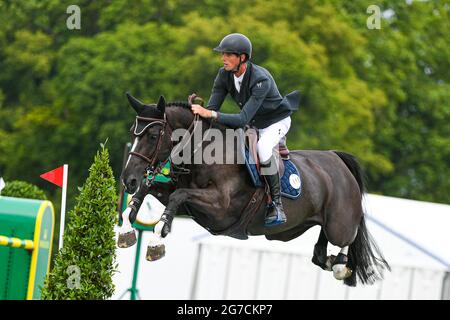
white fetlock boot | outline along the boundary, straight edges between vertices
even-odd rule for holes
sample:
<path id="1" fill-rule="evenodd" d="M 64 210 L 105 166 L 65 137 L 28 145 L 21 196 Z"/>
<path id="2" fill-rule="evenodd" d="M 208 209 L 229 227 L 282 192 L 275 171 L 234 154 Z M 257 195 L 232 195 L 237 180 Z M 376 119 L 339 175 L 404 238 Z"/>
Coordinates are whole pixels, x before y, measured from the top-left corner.
<path id="1" fill-rule="evenodd" d="M 119 248 L 127 248 L 132 246 L 137 242 L 136 235 L 134 228 L 133 228 L 129 219 L 129 216 L 132 210 L 129 206 L 123 213 L 122 215 L 123 221 L 122 225 L 119 230 L 119 234 L 117 244 Z"/>
<path id="2" fill-rule="evenodd" d="M 165 256 L 165 246 L 162 242 L 162 238 L 161 234 L 162 228 L 163 228 L 165 223 L 163 221 L 159 221 L 156 225 L 154 229 L 154 232 L 150 234 L 150 238 L 147 250 L 146 259 L 149 261 L 155 261 L 160 259 Z"/>

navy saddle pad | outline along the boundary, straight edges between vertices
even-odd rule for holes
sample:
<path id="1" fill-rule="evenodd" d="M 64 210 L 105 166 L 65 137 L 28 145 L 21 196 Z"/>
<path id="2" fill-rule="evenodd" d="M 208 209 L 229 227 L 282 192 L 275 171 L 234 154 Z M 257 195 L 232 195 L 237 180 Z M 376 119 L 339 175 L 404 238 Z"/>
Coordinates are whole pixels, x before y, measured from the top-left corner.
<path id="1" fill-rule="evenodd" d="M 281 177 L 281 195 L 288 198 L 292 199 L 296 199 L 300 196 L 301 192 L 301 177 L 299 172 L 297 168 L 291 160 L 281 160 L 285 162 L 284 163 L 285 169 L 283 177 Z M 252 181 L 255 187 L 263 187 L 264 183 L 257 169 L 255 162 L 252 157 L 247 147 L 245 147 L 245 163 L 249 173 Z"/>

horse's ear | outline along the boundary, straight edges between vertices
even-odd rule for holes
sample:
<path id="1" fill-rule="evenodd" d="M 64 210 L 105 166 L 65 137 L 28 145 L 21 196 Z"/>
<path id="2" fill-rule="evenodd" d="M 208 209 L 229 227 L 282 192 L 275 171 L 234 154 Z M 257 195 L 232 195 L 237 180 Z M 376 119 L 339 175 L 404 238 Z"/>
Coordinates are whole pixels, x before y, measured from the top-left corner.
<path id="1" fill-rule="evenodd" d="M 126 95 L 128 100 L 130 104 L 133 108 L 138 114 L 141 114 L 144 108 L 144 104 L 140 101 L 127 92 Z"/>
<path id="2" fill-rule="evenodd" d="M 158 101 L 157 105 L 157 109 L 163 113 L 163 114 L 165 113 L 165 109 L 166 103 L 164 96 L 161 95 Z"/>

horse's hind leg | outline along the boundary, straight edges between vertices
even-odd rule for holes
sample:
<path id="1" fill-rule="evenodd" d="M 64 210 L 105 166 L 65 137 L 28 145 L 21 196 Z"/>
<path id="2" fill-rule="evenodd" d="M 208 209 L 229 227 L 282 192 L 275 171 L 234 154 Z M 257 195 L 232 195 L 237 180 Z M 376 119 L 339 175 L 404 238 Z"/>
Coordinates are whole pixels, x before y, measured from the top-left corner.
<path id="1" fill-rule="evenodd" d="M 325 231 L 330 243 L 341 248 L 340 252 L 332 262 L 332 268 L 334 277 L 339 280 L 343 280 L 349 278 L 352 274 L 352 270 L 347 266 L 348 262 L 348 253 L 350 244 L 354 241 L 357 230 L 357 226 L 356 222 L 358 218 L 357 214 L 353 215 L 339 216 L 343 221 L 338 221 L 336 215 L 329 218 L 326 225 Z"/>
<path id="2" fill-rule="evenodd" d="M 332 260 L 335 256 L 327 257 L 327 248 L 328 240 L 323 229 L 321 227 L 321 231 L 317 242 L 314 247 L 314 251 L 313 255 L 312 262 L 320 267 L 324 270 L 329 271 L 331 271 L 331 265 L 333 261 Z"/>

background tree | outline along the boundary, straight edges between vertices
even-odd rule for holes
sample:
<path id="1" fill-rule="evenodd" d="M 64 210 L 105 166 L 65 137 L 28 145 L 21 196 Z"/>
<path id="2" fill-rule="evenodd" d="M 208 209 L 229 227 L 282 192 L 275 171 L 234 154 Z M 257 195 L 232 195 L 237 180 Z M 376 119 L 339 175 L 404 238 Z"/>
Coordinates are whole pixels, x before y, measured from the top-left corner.
<path id="1" fill-rule="evenodd" d="M 265 67 L 274 75 L 282 95 L 297 89 L 302 92 L 301 110 L 294 114 L 288 141 L 290 148 L 313 149 L 340 149 L 355 154 L 361 161 L 368 174 L 370 191 L 387 195 L 449 203 L 450 124 L 449 79 L 450 47 L 446 37 L 450 33 L 448 4 L 443 1 L 377 1 L 382 13 L 381 29 L 367 29 L 368 6 L 374 4 L 367 0 L 290 0 L 282 1 L 195 0 L 78 1 L 81 12 L 81 30 L 68 30 L 66 26 L 68 0 L 44 0 L 40 1 L 1 1 L 0 9 L 0 79 L 0 171 L 6 179 L 26 180 L 48 189 L 38 175 L 64 163 L 69 163 L 71 169 L 68 207 L 74 205 L 76 187 L 86 179 L 86 170 L 99 142 L 109 137 L 112 167 L 117 179 L 121 171 L 123 146 L 129 140 L 128 131 L 134 116 L 123 94 L 129 91 L 148 103 L 155 102 L 161 93 L 169 100 L 182 100 L 194 91 L 208 100 L 213 80 L 220 65 L 220 56 L 212 51 L 223 36 L 232 32 L 242 32 L 252 38 L 255 62 Z M 238 111 L 233 102 L 227 99 L 223 107 L 224 112 Z M 47 189 L 58 206 L 58 192 Z"/>

